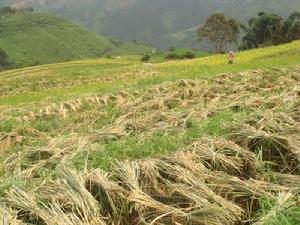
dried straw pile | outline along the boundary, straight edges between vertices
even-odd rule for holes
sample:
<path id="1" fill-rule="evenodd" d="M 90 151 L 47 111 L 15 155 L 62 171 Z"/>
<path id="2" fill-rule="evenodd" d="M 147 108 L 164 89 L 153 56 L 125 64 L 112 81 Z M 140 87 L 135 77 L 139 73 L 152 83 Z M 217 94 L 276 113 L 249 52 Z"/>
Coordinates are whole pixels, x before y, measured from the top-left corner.
<path id="1" fill-rule="evenodd" d="M 290 182 L 282 185 L 272 183 L 265 180 L 263 172 L 259 170 L 262 162 L 258 160 L 254 153 L 242 148 L 234 143 L 225 139 L 214 139 L 204 138 L 196 141 L 188 147 L 171 156 L 132 162 L 120 162 L 114 167 L 112 172 L 106 175 L 101 169 L 83 173 L 63 168 L 59 169 L 58 179 L 45 182 L 43 186 L 33 191 L 27 193 L 17 188 L 13 188 L 6 197 L 5 203 L 10 207 L 9 211 L 18 213 L 18 218 L 36 224 L 91 224 L 95 225 L 108 224 L 197 224 L 221 225 L 245 224 L 250 221 L 254 223 L 253 216 L 258 206 L 258 199 L 264 197 L 279 199 L 278 207 L 289 207 L 285 205 L 295 204 L 296 199 L 294 194 L 299 194 L 299 188 L 296 182 L 300 180 L 299 176 L 294 175 Z M 276 213 L 277 208 L 269 213 Z"/>
<path id="2" fill-rule="evenodd" d="M 8 157 L 3 166 L 5 173 L 14 173 L 31 179 L 38 168 L 50 167 L 58 171 L 57 179 L 45 181 L 42 186 L 34 190 L 26 192 L 16 187 L 12 188 L 3 200 L 0 209 L 0 220 L 3 224 L 84 225 L 133 225 L 137 224 L 154 225 L 215 225 L 262 224 L 276 213 L 298 203 L 296 195 L 300 194 L 300 178 L 299 174 L 300 156 L 300 93 L 298 76 L 293 72 L 275 79 L 262 71 L 237 73 L 237 75 L 225 74 L 209 82 L 184 80 L 173 83 L 166 83 L 140 92 L 122 92 L 101 96 L 95 96 L 49 106 L 23 118 L 28 121 L 55 116 L 66 118 L 71 115 L 90 122 L 90 115 L 107 115 L 102 109 L 108 106 L 118 109 L 118 116 L 113 115 L 111 122 L 98 129 L 90 129 L 84 136 L 77 133 L 71 134 L 67 137 L 59 137 L 49 138 L 48 143 L 44 148 L 24 147 L 22 152 L 15 153 Z M 179 132 L 186 129 L 190 120 L 201 120 L 212 117 L 216 113 L 227 108 L 235 112 L 248 111 L 247 119 L 239 119 L 227 125 L 228 134 L 222 138 L 200 138 L 173 155 L 138 161 L 117 162 L 110 173 L 98 170 L 80 172 L 64 168 L 65 162 L 69 161 L 79 152 L 95 143 L 105 144 L 112 139 L 119 139 L 134 135 L 142 139 L 148 137 L 157 131 L 175 130 Z M 258 199 L 267 197 L 278 202 L 277 206 L 269 214 L 257 221 L 255 215 L 258 209 Z M 23 141 L 21 136 L 9 134 L 0 134 L 0 148 L 4 149 Z M 87 104 L 90 111 L 82 110 Z M 289 73 L 277 70 L 273 73 Z M 23 161 L 30 162 L 24 167 Z"/>

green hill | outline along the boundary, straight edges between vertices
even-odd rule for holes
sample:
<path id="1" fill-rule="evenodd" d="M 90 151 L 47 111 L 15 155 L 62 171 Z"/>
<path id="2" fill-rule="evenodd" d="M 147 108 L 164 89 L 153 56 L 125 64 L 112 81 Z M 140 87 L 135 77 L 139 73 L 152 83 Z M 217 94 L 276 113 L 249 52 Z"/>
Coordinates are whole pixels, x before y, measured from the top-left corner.
<path id="1" fill-rule="evenodd" d="M 259 11 L 273 12 L 285 17 L 295 10 L 300 9 L 300 0 L 210 0 L 142 0 L 85 0 L 85 1 L 71 0 L 2 0 L 2 5 L 25 6 L 32 6 L 38 11 L 47 12 L 54 15 L 58 15 L 81 24 L 98 33 L 121 39 L 130 41 L 135 39 L 159 48 L 166 49 L 173 45 L 177 47 L 190 47 L 190 43 L 183 39 L 173 38 L 172 35 L 198 26 L 204 22 L 205 18 L 214 12 L 220 11 L 245 23 Z M 205 50 L 205 48 L 200 49 Z"/>
<path id="2" fill-rule="evenodd" d="M 143 54 L 151 51 L 151 49 L 145 46 L 113 40 L 93 33 L 78 25 L 72 23 L 64 19 L 43 14 L 29 13 L 18 13 L 2 16 L 0 19 L 0 48 L 6 52 L 15 65 L 20 66 L 24 66 L 74 60 L 75 59 L 92 58 L 110 55 L 135 54 Z"/>

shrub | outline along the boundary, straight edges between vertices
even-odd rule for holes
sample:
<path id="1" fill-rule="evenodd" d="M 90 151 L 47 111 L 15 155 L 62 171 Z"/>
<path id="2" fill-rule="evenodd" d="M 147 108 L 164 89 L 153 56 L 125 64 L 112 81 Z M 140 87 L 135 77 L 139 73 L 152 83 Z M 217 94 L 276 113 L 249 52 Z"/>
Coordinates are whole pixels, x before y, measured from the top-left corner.
<path id="1" fill-rule="evenodd" d="M 9 14 L 15 14 L 16 12 L 16 10 L 10 7 L 3 7 L 1 8 L 0 9 L 0 14 L 1 16 Z"/>
<path id="2" fill-rule="evenodd" d="M 181 56 L 175 53 L 171 53 L 169 54 L 164 58 L 169 59 L 181 59 Z"/>
<path id="3" fill-rule="evenodd" d="M 176 53 L 171 53 L 169 54 L 164 58 L 169 59 L 192 59 L 196 57 L 197 56 L 193 53 L 189 51 L 188 50 L 185 54 L 181 55 L 180 55 Z"/>
<path id="4" fill-rule="evenodd" d="M 31 7 L 27 8 L 16 8 L 5 6 L 6 7 L 1 7 L 0 10 L 0 16 L 5 16 L 10 14 L 25 13 L 29 13 L 29 14 L 33 12 L 35 10 Z"/>
<path id="5" fill-rule="evenodd" d="M 13 64 L 11 60 L 9 58 L 6 52 L 2 49 L 0 49 L 0 68 L 3 67 L 1 68 L 6 68 L 12 65 Z"/>
<path id="6" fill-rule="evenodd" d="M 169 48 L 169 50 L 170 52 L 174 52 L 175 50 L 175 48 L 173 46 Z"/>
<path id="7" fill-rule="evenodd" d="M 183 55 L 184 58 L 191 59 L 195 58 L 197 56 L 195 54 L 189 51 L 187 52 Z"/>
<path id="8" fill-rule="evenodd" d="M 141 59 L 142 62 L 148 62 L 149 61 L 151 57 L 148 55 L 144 55 Z"/>
<path id="9" fill-rule="evenodd" d="M 12 132 L 14 127 L 16 123 L 17 122 L 13 119 L 9 119 L 7 120 L 1 121 L 0 124 L 0 132 L 3 132 L 8 133 Z"/>

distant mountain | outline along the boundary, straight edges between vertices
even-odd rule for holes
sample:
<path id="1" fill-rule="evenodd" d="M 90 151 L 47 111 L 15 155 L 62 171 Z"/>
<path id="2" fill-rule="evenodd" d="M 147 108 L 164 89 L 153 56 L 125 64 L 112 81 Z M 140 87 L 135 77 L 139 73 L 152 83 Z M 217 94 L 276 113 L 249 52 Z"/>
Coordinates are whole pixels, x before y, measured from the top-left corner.
<path id="1" fill-rule="evenodd" d="M 83 0 L 85 1 L 79 0 L 3 0 L 0 4 L 1 5 L 7 5 L 17 7 L 24 7 L 33 6 L 38 8 L 42 8 L 46 10 L 52 10 L 65 8 L 66 11 L 68 7 L 69 8 L 79 8 L 85 6 L 83 5 L 87 5 L 87 8 L 91 8 L 91 6 L 94 6 L 101 7 L 97 9 L 103 9 L 109 11 L 118 10 L 123 9 L 135 3 L 140 0 Z"/>
<path id="2" fill-rule="evenodd" d="M 300 0 L 4 0 L 2 5 L 6 4 L 18 6 L 32 6 L 37 10 L 44 11 L 70 19 L 79 23 L 98 33 L 121 39 L 130 40 L 137 40 L 161 48 L 167 48 L 171 45 L 176 45 L 182 47 L 186 46 L 187 44 L 192 45 L 188 40 L 193 39 L 189 34 L 189 39 L 178 39 L 178 35 L 190 31 L 204 21 L 207 16 L 216 11 L 221 11 L 230 16 L 245 22 L 259 11 L 265 10 L 277 13 L 283 16 L 286 16 L 293 11 L 300 10 Z"/>
<path id="3" fill-rule="evenodd" d="M 14 63 L 19 66 L 26 66 L 36 64 L 52 63 L 56 62 L 67 61 L 76 59 L 100 57 L 110 55 L 135 54 L 144 54 L 149 53 L 153 50 L 148 47 L 132 43 L 127 43 L 98 35 L 78 25 L 72 23 L 64 19 L 44 14 L 16 13 L 18 14 L 11 14 L 0 17 L 0 49 L 3 49 Z"/>

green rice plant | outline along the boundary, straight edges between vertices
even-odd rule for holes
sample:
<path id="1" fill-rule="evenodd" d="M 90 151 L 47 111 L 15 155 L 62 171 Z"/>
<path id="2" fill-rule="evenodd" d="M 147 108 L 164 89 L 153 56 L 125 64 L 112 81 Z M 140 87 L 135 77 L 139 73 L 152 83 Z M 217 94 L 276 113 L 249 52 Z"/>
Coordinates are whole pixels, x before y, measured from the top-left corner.
<path id="1" fill-rule="evenodd" d="M 35 129 L 41 132 L 49 132 L 58 128 L 62 125 L 61 120 L 60 118 L 55 117 L 49 118 L 39 118 L 31 122 L 31 126 Z"/>
<path id="2" fill-rule="evenodd" d="M 0 133 L 9 133 L 13 131 L 14 127 L 17 123 L 18 122 L 14 119 L 6 119 L 8 120 L 1 121 L 0 124 Z"/>
<path id="3" fill-rule="evenodd" d="M 274 198 L 264 199 L 264 198 L 260 200 L 260 209 L 258 215 L 258 221 L 252 224 L 257 225 L 283 225 L 281 224 L 290 225 L 296 225 L 300 223 L 300 213 L 299 198 L 295 197 L 290 193 L 281 193 Z"/>

